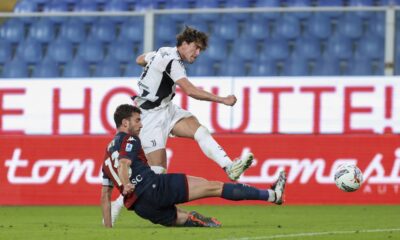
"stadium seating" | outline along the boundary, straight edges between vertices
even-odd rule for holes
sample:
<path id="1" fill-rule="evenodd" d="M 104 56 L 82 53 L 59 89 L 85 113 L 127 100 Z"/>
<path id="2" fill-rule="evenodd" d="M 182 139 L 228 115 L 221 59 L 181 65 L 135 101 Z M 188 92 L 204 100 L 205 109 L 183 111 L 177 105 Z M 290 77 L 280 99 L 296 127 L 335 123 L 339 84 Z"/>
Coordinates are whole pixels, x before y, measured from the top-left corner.
<path id="1" fill-rule="evenodd" d="M 25 39 L 25 28 L 24 24 L 21 20 L 17 19 L 10 19 L 4 23 L 1 27 L 0 32 L 0 36 L 1 38 L 13 43 L 17 43 Z"/>
<path id="2" fill-rule="evenodd" d="M 76 58 L 74 59 L 65 65 L 62 76 L 65 77 L 74 77 L 72 78 L 79 77 L 90 77 L 90 72 L 89 65 L 87 62 L 80 58 Z"/>
<path id="3" fill-rule="evenodd" d="M 42 43 L 47 43 L 51 42 L 54 38 L 55 34 L 54 26 L 53 22 L 46 18 L 41 18 L 34 22 L 31 26 L 29 30 L 29 33 L 28 38 L 36 40 Z"/>
<path id="4" fill-rule="evenodd" d="M 19 59 L 15 59 L 11 61 L 6 63 L 3 68 L 2 77 L 5 78 L 24 78 L 29 77 L 28 68 L 27 64 L 23 61 Z"/>
<path id="5" fill-rule="evenodd" d="M 37 78 L 54 78 L 59 77 L 59 69 L 57 64 L 53 61 L 45 60 L 38 64 L 33 70 L 33 72 L 32 77 Z"/>
<path id="6" fill-rule="evenodd" d="M 0 63 L 1 65 L 11 60 L 12 54 L 12 50 L 11 45 L 8 41 L 0 39 Z"/>
<path id="7" fill-rule="evenodd" d="M 110 77 L 121 76 L 121 72 L 120 65 L 117 63 L 118 62 L 111 59 L 110 60 L 106 60 L 97 65 L 96 68 L 94 76 L 97 77 Z"/>
<path id="8" fill-rule="evenodd" d="M 308 75 L 370 75 L 383 74 L 385 23 L 385 12 L 362 12 L 335 12 L 261 13 L 241 14 L 235 13 L 155 14 L 154 49 L 167 45 L 176 45 L 175 35 L 186 25 L 193 26 L 210 34 L 209 48 L 201 55 L 209 62 L 200 59 L 188 68 L 188 72 L 197 76 L 219 75 L 223 72 L 241 76 Z M 4 67 L 11 65 L 15 69 L 25 64 L 27 68 L 21 75 L 37 77 L 72 76 L 96 76 L 105 75 L 130 76 L 139 75 L 142 69 L 135 66 L 134 60 L 137 55 L 143 52 L 144 24 L 144 16 L 122 17 L 93 17 L 30 17 L 6 19 L 0 26 L 0 53 L 0 67 L 4 76 L 21 76 Z M 376 6 L 394 4 L 400 5 L 400 0 L 287 0 L 283 1 L 273 0 L 135 0 L 59 0 L 55 1 L 35 0 L 21 0 L 15 5 L 14 12 L 97 11 L 131 11 L 142 12 L 148 9 L 167 9 L 265 7 L 344 6 Z M 77 70 L 72 67 L 74 62 L 82 62 L 89 67 Z M 396 47 L 396 66 L 400 66 L 400 50 Z M 236 63 L 237 68 L 230 69 L 224 62 Z M 115 62 L 109 68 L 105 67 L 111 60 Z M 54 70 L 44 71 L 45 65 Z M 53 60 L 56 66 L 48 63 Z M 400 27 L 395 30 L 400 34 Z M 397 16 L 398 27 L 400 20 Z M 397 75 L 400 71 L 396 68 Z"/>
<path id="9" fill-rule="evenodd" d="M 21 59 L 30 64 L 35 64 L 39 62 L 42 59 L 43 53 L 42 45 L 38 42 L 32 39 L 28 39 L 18 45 L 17 52 L 17 56 Z"/>

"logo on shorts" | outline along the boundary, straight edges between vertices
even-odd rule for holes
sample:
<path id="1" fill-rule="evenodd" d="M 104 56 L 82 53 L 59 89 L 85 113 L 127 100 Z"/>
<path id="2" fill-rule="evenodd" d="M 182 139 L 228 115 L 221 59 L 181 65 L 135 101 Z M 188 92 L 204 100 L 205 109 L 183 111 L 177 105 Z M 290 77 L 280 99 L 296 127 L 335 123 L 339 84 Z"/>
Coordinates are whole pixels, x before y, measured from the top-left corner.
<path id="1" fill-rule="evenodd" d="M 156 145 L 156 140 L 152 139 L 154 140 L 151 140 L 152 146 L 155 147 Z"/>

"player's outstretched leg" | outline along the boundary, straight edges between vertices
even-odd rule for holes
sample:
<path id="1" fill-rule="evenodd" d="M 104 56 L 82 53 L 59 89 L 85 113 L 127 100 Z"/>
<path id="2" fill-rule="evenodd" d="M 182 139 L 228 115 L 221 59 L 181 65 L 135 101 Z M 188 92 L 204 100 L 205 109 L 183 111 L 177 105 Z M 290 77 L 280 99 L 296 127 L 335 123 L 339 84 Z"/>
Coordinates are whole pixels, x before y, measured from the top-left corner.
<path id="1" fill-rule="evenodd" d="M 230 179 L 235 181 L 239 179 L 240 175 L 247 169 L 249 168 L 253 160 L 254 156 L 252 153 L 247 153 L 231 162 L 225 169 L 225 170 L 227 174 Z"/>
<path id="2" fill-rule="evenodd" d="M 281 205 L 284 201 L 283 196 L 284 198 L 284 192 L 286 181 L 286 173 L 283 171 L 281 171 L 277 180 L 271 187 L 272 191 L 273 189 L 275 193 L 275 198 L 274 203 L 278 205 Z"/>
<path id="3" fill-rule="evenodd" d="M 195 211 L 191 211 L 188 216 L 187 220 L 183 226 L 186 227 L 221 227 L 221 223 L 216 219 L 212 217 L 206 217 Z"/>

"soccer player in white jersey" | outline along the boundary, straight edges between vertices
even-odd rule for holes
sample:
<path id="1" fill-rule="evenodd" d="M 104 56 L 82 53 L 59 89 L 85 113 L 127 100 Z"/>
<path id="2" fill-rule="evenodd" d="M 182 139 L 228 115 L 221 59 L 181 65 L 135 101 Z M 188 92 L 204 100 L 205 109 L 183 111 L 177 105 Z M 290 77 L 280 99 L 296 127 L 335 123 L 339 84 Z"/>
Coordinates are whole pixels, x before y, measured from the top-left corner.
<path id="1" fill-rule="evenodd" d="M 194 86 L 188 79 L 185 69 L 184 62 L 192 64 L 203 50 L 207 49 L 208 38 L 206 34 L 191 27 L 186 27 L 177 37 L 177 47 L 163 47 L 153 52 L 145 53 L 137 57 L 136 62 L 145 68 L 138 83 L 140 91 L 138 95 L 133 97 L 133 99 L 142 112 L 142 116 L 143 127 L 140 134 L 140 137 L 146 157 L 153 170 L 157 173 L 166 173 L 166 144 L 168 136 L 171 134 L 178 137 L 190 138 L 196 140 L 203 153 L 223 168 L 231 180 L 237 180 L 244 171 L 251 165 L 253 158 L 253 154 L 249 153 L 232 161 L 223 149 L 214 139 L 206 127 L 202 126 L 194 115 L 171 102 L 175 94 L 176 85 L 178 85 L 186 94 L 195 99 L 219 103 L 229 106 L 233 106 L 237 100 L 234 95 L 229 95 L 224 97 L 215 95 Z M 119 212 L 122 207 L 122 197 L 113 202 L 112 216 L 113 224 Z"/>

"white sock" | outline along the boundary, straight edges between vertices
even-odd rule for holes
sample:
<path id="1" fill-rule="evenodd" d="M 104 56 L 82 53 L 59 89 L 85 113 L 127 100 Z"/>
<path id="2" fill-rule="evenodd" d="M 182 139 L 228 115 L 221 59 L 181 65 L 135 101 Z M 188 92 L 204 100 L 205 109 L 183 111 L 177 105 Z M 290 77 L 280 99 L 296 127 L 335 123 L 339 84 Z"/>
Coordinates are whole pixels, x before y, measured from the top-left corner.
<path id="1" fill-rule="evenodd" d="M 164 167 L 160 166 L 150 166 L 151 170 L 157 174 L 162 174 L 166 173 L 166 169 Z"/>
<path id="2" fill-rule="evenodd" d="M 226 153 L 222 148 L 214 139 L 209 132 L 204 126 L 200 126 L 195 133 L 194 137 L 195 139 L 198 143 L 201 149 L 206 156 L 216 162 L 221 168 L 225 168 L 227 166 L 232 162 L 230 158 L 228 157 Z"/>
<path id="3" fill-rule="evenodd" d="M 117 204 L 119 206 L 123 206 L 124 205 L 123 200 L 123 196 L 121 193 L 118 198 L 114 201 L 116 205 Z"/>
<path id="4" fill-rule="evenodd" d="M 268 201 L 271 202 L 275 202 L 276 199 L 275 198 L 276 194 L 275 196 L 275 191 L 271 189 L 267 189 L 267 190 L 269 194 Z"/>

